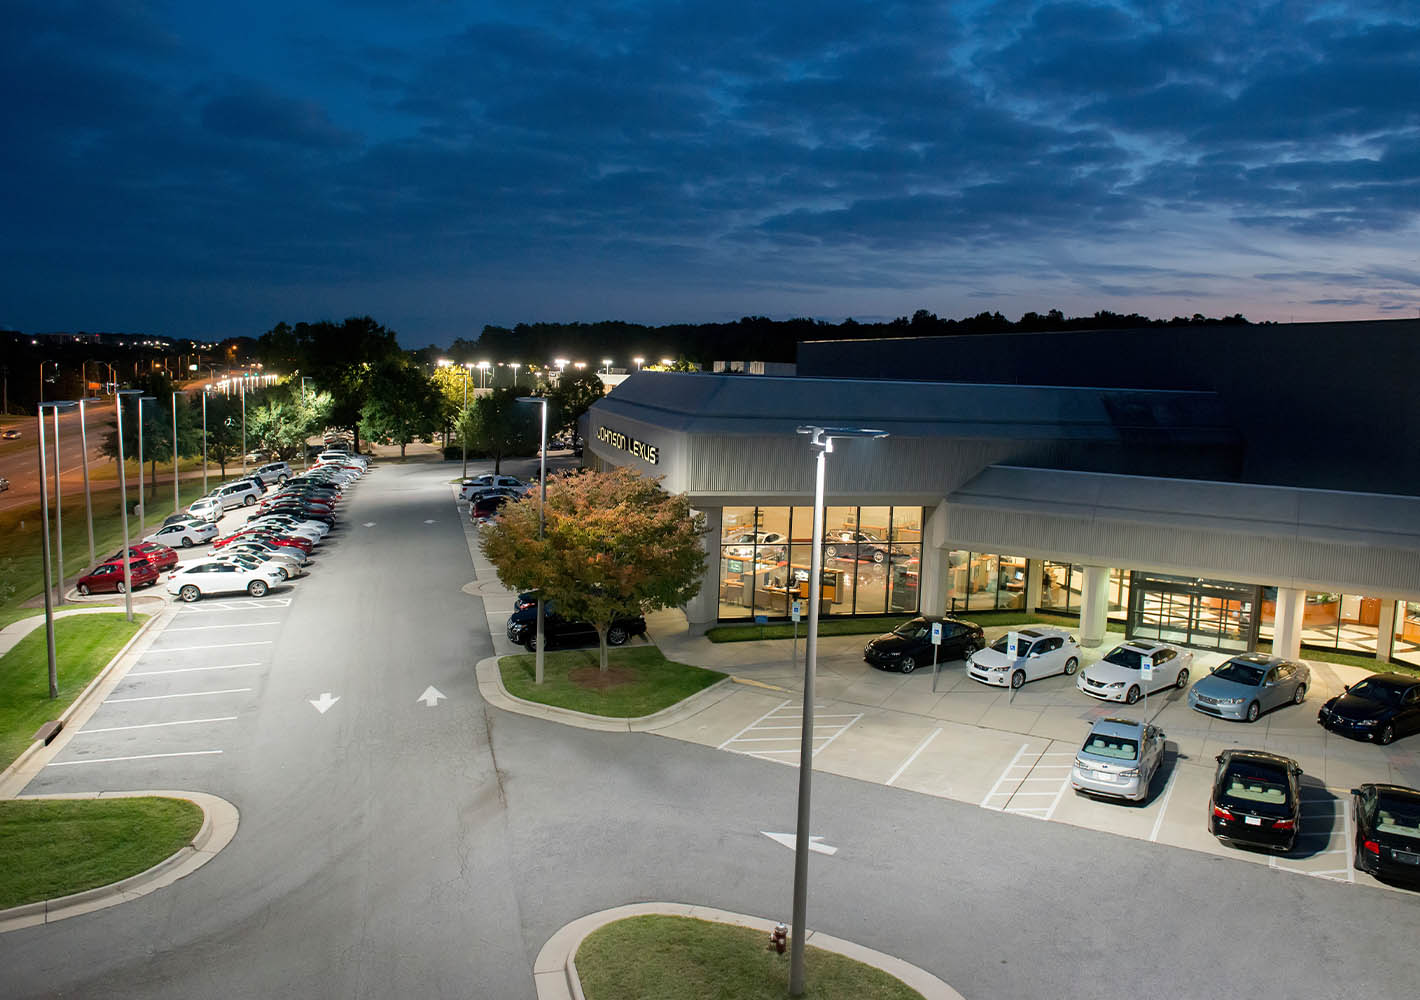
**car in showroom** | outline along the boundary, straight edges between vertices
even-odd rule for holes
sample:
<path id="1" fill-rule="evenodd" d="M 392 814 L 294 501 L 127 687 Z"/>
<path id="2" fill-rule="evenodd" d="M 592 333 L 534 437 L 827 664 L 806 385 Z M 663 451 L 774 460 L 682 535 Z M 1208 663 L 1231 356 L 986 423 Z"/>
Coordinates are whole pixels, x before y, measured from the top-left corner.
<path id="1" fill-rule="evenodd" d="M 148 541 L 143 541 L 131 545 L 128 550 L 129 557 L 135 559 L 147 559 L 160 572 L 166 572 L 177 566 L 179 560 L 177 552 L 166 545 Z M 105 558 L 106 562 L 118 560 L 122 557 L 122 549 Z"/>
<path id="2" fill-rule="evenodd" d="M 556 611 L 556 600 L 549 600 L 544 607 L 544 633 L 548 648 L 585 646 L 599 643 L 598 637 L 594 626 L 590 623 L 567 620 Z M 531 651 L 536 651 L 536 622 L 537 612 L 535 603 L 514 612 L 508 619 L 506 633 L 510 641 Z M 645 618 L 638 614 L 617 617 L 607 629 L 606 640 L 609 646 L 623 646 L 633 636 L 646 634 Z"/>
<path id="3" fill-rule="evenodd" d="M 985 646 L 984 630 L 976 623 L 948 617 L 918 616 L 905 622 L 888 632 L 869 641 L 864 650 L 864 661 L 877 668 L 909 674 L 918 667 L 931 665 L 935 660 L 940 663 L 961 660 Z M 940 649 L 932 644 L 932 627 L 935 622 L 941 625 Z"/>
<path id="4" fill-rule="evenodd" d="M 220 533 L 216 523 L 192 521 L 178 521 L 160 528 L 155 532 L 145 537 L 143 541 L 156 543 L 169 547 L 176 546 L 186 548 L 208 543 Z"/>
<path id="5" fill-rule="evenodd" d="M 724 555 L 731 558 L 746 560 L 756 557 L 755 545 L 759 545 L 758 558 L 762 561 L 780 561 L 784 559 L 785 548 L 789 543 L 788 538 L 779 532 L 739 531 L 733 533 L 724 540 Z"/>
<path id="6" fill-rule="evenodd" d="M 875 563 L 883 563 L 889 559 L 905 558 L 910 555 L 908 551 L 870 533 L 851 529 L 844 529 L 825 533 L 823 553 L 826 559 L 869 560 Z"/>
<path id="7" fill-rule="evenodd" d="M 1218 764 L 1209 801 L 1209 830 L 1220 841 L 1287 853 L 1296 844 L 1301 818 L 1300 779 L 1303 771 L 1294 759 L 1264 751 L 1234 748 L 1225 750 L 1216 757 Z"/>
<path id="8" fill-rule="evenodd" d="M 1076 638 L 1064 629 L 1047 626 L 1034 626 L 1004 634 L 990 645 L 967 656 L 968 677 L 985 684 L 1001 687 L 1019 688 L 1026 682 L 1057 674 L 1072 675 L 1078 670 L 1080 654 Z"/>
<path id="9" fill-rule="evenodd" d="M 1164 731 L 1143 721 L 1115 718 L 1097 719 L 1073 762 L 1070 779 L 1071 786 L 1075 791 L 1089 795 L 1140 802 L 1147 798 L 1153 778 L 1161 767 L 1166 745 Z"/>
<path id="10" fill-rule="evenodd" d="M 1116 646 L 1100 660 L 1080 670 L 1076 687 L 1084 693 L 1101 700 L 1136 704 L 1141 696 L 1172 688 L 1183 689 L 1187 687 L 1193 656 L 1192 652 L 1166 643 L 1143 639 L 1133 639 Z M 1142 675 L 1146 666 L 1150 668 L 1151 679 L 1145 681 Z"/>
<path id="11" fill-rule="evenodd" d="M 1310 681 L 1310 669 L 1306 664 L 1260 653 L 1236 655 L 1216 667 L 1189 690 L 1187 700 L 1189 707 L 1201 713 L 1224 719 L 1254 722 L 1265 712 L 1287 704 L 1302 704 Z"/>
<path id="12" fill-rule="evenodd" d="M 123 593 L 126 589 L 122 562 L 116 559 L 105 561 L 77 579 L 75 586 L 77 593 L 85 596 L 95 593 Z M 129 562 L 129 579 L 134 589 L 157 582 L 162 574 L 145 558 L 131 558 Z"/>
<path id="13" fill-rule="evenodd" d="M 1351 790 L 1355 820 L 1354 853 L 1355 867 L 1383 880 L 1402 882 L 1420 888 L 1420 791 L 1404 786 L 1380 783 L 1368 783 Z"/>
<path id="14" fill-rule="evenodd" d="M 229 561 L 214 558 L 186 564 L 170 575 L 165 589 L 184 603 L 192 603 L 206 596 L 223 594 L 244 593 L 259 598 L 265 596 L 271 587 L 281 582 L 281 576 L 276 567 L 263 565 L 255 569 L 248 569 Z"/>
<path id="15" fill-rule="evenodd" d="M 1318 712 L 1318 722 L 1328 730 L 1343 735 L 1384 745 L 1420 729 L 1420 677 L 1394 673 L 1376 673 L 1355 684 L 1346 686 L 1342 694 L 1328 700 Z"/>

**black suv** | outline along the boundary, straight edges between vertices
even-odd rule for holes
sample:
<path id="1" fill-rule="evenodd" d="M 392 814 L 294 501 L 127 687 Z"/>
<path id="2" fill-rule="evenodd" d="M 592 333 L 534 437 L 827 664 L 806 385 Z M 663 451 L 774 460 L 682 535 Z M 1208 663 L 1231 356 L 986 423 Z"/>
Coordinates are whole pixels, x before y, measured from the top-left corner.
<path id="1" fill-rule="evenodd" d="M 593 624 L 566 620 L 556 613 L 554 601 L 547 601 L 544 613 L 544 632 L 549 648 L 593 645 L 599 641 Z M 534 603 L 514 612 L 508 620 L 506 630 L 509 640 L 532 651 L 536 650 L 536 604 Z M 610 647 L 624 645 L 632 635 L 646 635 L 645 618 L 639 615 L 617 618 L 607 630 L 607 642 Z"/>
<path id="2" fill-rule="evenodd" d="M 907 621 L 892 631 L 870 641 L 864 649 L 864 660 L 876 668 L 911 673 L 918 667 L 933 663 L 934 652 L 931 636 L 933 622 L 942 623 L 941 647 L 937 659 L 942 663 L 965 659 L 969 654 L 985 647 L 983 628 L 974 623 L 949 617 L 921 616 Z"/>

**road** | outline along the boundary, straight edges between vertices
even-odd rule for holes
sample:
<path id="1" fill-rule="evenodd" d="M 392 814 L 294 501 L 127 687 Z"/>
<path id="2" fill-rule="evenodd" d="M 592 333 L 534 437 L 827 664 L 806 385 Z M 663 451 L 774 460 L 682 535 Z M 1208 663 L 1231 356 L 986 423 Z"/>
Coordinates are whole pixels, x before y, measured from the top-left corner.
<path id="1" fill-rule="evenodd" d="M 358 485 L 311 575 L 254 607 L 235 600 L 184 608 L 87 727 L 112 731 L 75 738 L 28 792 L 182 787 L 218 793 L 239 806 L 242 821 L 233 844 L 196 874 L 143 899 L 50 925 L 0 935 L 5 997 L 532 997 L 531 962 L 557 927 L 587 912 L 642 899 L 693 902 L 770 917 L 788 917 L 793 854 L 763 834 L 794 830 L 795 769 L 649 734 L 598 734 L 502 713 L 481 703 L 471 668 L 492 650 L 481 603 L 459 590 L 472 576 L 461 525 L 448 492 L 449 465 L 384 465 Z M 824 773 L 814 777 L 814 830 L 839 852 L 811 858 L 810 924 L 924 966 L 971 998 L 1143 996 L 1408 997 L 1419 974 L 1417 900 L 1403 893 L 1282 875 L 1267 867 L 1033 819 Z M 229 721 L 130 731 L 123 726 L 203 717 Z M 448 697 L 431 707 L 417 700 L 430 684 Z M 182 757 L 110 760 L 154 752 L 192 753 Z M 327 692 L 337 700 L 323 714 L 311 703 Z"/>
<path id="2" fill-rule="evenodd" d="M 38 481 L 37 418 L 20 421 L 7 421 L 3 426 L 20 428 L 23 437 L 17 440 L 0 440 L 0 476 L 10 480 L 10 490 L 0 494 L 0 511 L 37 504 L 39 499 Z M 83 453 L 81 442 L 78 408 L 59 414 L 61 480 L 66 497 L 82 499 Z M 101 455 L 99 449 L 114 420 L 113 401 L 109 398 L 86 402 L 84 420 L 87 431 L 90 461 L 96 464 L 111 462 Z M 53 416 L 47 413 L 45 422 L 48 472 L 51 483 L 53 475 Z"/>

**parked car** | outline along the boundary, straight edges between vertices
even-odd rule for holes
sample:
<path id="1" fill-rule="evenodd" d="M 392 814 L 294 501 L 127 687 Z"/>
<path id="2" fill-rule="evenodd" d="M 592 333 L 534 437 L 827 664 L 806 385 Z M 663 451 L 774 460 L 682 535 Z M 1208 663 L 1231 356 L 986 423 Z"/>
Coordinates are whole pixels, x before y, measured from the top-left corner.
<path id="1" fill-rule="evenodd" d="M 1094 723 L 1073 763 L 1070 780 L 1072 788 L 1079 792 L 1091 795 L 1125 799 L 1140 802 L 1147 798 L 1152 780 L 1161 767 L 1166 744 L 1164 731 L 1144 722 L 1117 718 L 1103 718 Z"/>
<path id="2" fill-rule="evenodd" d="M 256 469 L 254 473 L 267 486 L 274 484 L 283 484 L 292 476 L 292 471 L 286 461 L 278 461 L 263 465 Z"/>
<path id="3" fill-rule="evenodd" d="M 566 620 L 556 612 L 556 601 L 548 601 L 544 608 L 544 633 L 548 648 L 561 647 L 584 646 L 598 643 L 598 638 L 594 626 L 590 623 Z M 506 631 L 509 640 L 531 651 L 536 650 L 536 604 L 514 612 L 508 619 Z M 616 618 L 607 630 L 607 643 L 610 647 L 624 645 L 633 635 L 644 635 L 646 631 L 645 619 L 639 615 Z"/>
<path id="4" fill-rule="evenodd" d="M 223 553 L 230 552 L 255 556 L 267 561 L 288 562 L 295 566 L 305 566 L 309 561 L 309 557 L 298 549 L 290 547 L 276 546 L 257 539 L 248 539 L 235 542 L 224 548 Z"/>
<path id="5" fill-rule="evenodd" d="M 131 545 L 128 550 L 129 557 L 133 559 L 146 559 L 160 572 L 167 572 L 178 564 L 178 556 L 176 551 L 166 545 L 148 541 L 143 541 Z M 107 557 L 106 561 L 113 561 L 122 558 L 122 549 Z"/>
<path id="6" fill-rule="evenodd" d="M 186 510 L 191 517 L 214 523 L 219 520 L 226 508 L 219 498 L 210 495 L 193 502 Z"/>
<path id="7" fill-rule="evenodd" d="M 157 531 L 145 537 L 143 541 L 156 543 L 171 547 L 175 545 L 185 548 L 189 548 L 195 545 L 208 543 L 219 534 L 217 524 L 208 522 L 180 521 L 162 527 Z"/>
<path id="8" fill-rule="evenodd" d="M 174 524 L 184 523 L 201 524 L 209 523 L 205 518 L 201 518 L 185 511 L 168 515 L 163 522 L 164 527 Z"/>
<path id="9" fill-rule="evenodd" d="M 260 498 L 262 491 L 257 485 L 247 480 L 238 480 L 216 488 L 209 496 L 218 501 L 224 511 L 240 506 L 253 504 Z"/>
<path id="10" fill-rule="evenodd" d="M 2 493 L 9 490 L 10 486 L 9 480 L 1 475 L 0 478 L 0 493 Z"/>
<path id="11" fill-rule="evenodd" d="M 303 568 L 291 562 L 277 560 L 270 556 L 265 557 L 247 552 L 228 549 L 216 558 L 222 561 L 230 562 L 249 570 L 256 570 L 265 565 L 275 569 L 281 581 L 286 582 L 305 573 Z"/>
<path id="12" fill-rule="evenodd" d="M 1038 626 L 1017 631 L 1000 637 L 988 647 L 974 652 L 967 658 L 968 676 L 987 685 L 1020 688 L 1025 682 L 1056 674 L 1073 675 L 1079 666 L 1079 649 L 1076 638 L 1063 629 Z M 1015 656 L 1010 655 L 1009 642 L 1013 634 L 1017 641 Z"/>
<path id="13" fill-rule="evenodd" d="M 918 667 L 932 664 L 934 657 L 934 647 L 931 639 L 933 622 L 941 622 L 941 645 L 935 652 L 938 662 L 951 662 L 965 658 L 985 645 L 984 633 L 981 627 L 973 622 L 934 616 L 920 616 L 903 623 L 891 631 L 869 641 L 864 650 L 864 661 L 877 668 L 910 674 Z"/>
<path id="14" fill-rule="evenodd" d="M 271 586 L 281 582 L 281 575 L 275 567 L 264 565 L 257 569 L 247 569 L 234 563 L 215 558 L 187 564 L 171 575 L 167 584 L 167 592 L 190 604 L 208 595 L 245 592 L 254 597 L 264 597 Z"/>
<path id="15" fill-rule="evenodd" d="M 1256 653 L 1235 656 L 1216 667 L 1190 689 L 1187 699 L 1189 707 L 1199 712 L 1221 718 L 1253 722 L 1264 712 L 1289 703 L 1302 704 L 1310 681 L 1310 672 L 1307 664 Z"/>
<path id="16" fill-rule="evenodd" d="M 121 560 L 113 559 L 102 563 L 76 581 L 76 590 L 81 595 L 110 592 L 123 593 L 125 589 L 123 566 Z M 130 558 L 129 563 L 129 578 L 134 589 L 157 582 L 160 578 L 160 572 L 146 558 Z"/>
<path id="17" fill-rule="evenodd" d="M 474 504 L 494 497 L 513 498 L 520 498 L 528 493 L 524 488 L 508 487 L 483 487 L 475 490 L 463 498 Z"/>
<path id="18" fill-rule="evenodd" d="M 1396 673 L 1377 673 L 1345 688 L 1344 693 L 1327 701 L 1318 713 L 1318 721 L 1324 728 L 1343 735 L 1387 745 L 1398 738 L 1420 730 L 1420 678 Z"/>
<path id="19" fill-rule="evenodd" d="M 494 487 L 508 488 L 524 492 L 529 486 L 516 477 L 500 475 L 487 474 L 464 479 L 460 485 L 459 500 L 471 500 L 475 494 L 482 490 Z"/>
<path id="20" fill-rule="evenodd" d="M 1150 640 L 1134 639 L 1117 646 L 1100 660 L 1080 671 L 1076 685 L 1082 692 L 1102 700 L 1135 704 L 1146 690 L 1150 694 L 1169 688 L 1184 689 L 1187 685 L 1193 657 L 1192 652 L 1169 644 Z M 1146 682 L 1141 678 L 1144 665 L 1152 666 L 1152 679 Z"/>
<path id="21" fill-rule="evenodd" d="M 304 554 L 308 556 L 313 546 L 309 539 L 285 534 L 274 530 L 255 528 L 245 528 L 213 541 L 214 552 L 242 539 L 262 540 L 276 546 L 297 548 Z"/>
<path id="22" fill-rule="evenodd" d="M 737 532 L 725 539 L 726 546 L 723 552 L 727 557 L 738 559 L 750 559 L 756 557 L 755 544 L 759 546 L 758 554 L 760 558 L 768 557 L 774 561 L 778 561 L 784 558 L 785 547 L 789 541 L 783 534 L 776 532 Z"/>
<path id="23" fill-rule="evenodd" d="M 896 559 L 910 555 L 907 551 L 885 540 L 866 532 L 851 530 L 839 530 L 825 533 L 824 556 L 828 559 L 838 558 L 862 560 L 869 559 L 876 563 L 882 563 L 891 558 Z"/>
<path id="24" fill-rule="evenodd" d="M 1420 883 L 1420 790 L 1392 784 L 1368 783 L 1351 790 L 1356 824 L 1354 846 L 1355 867 L 1379 878 L 1415 884 Z"/>
<path id="25" fill-rule="evenodd" d="M 1300 766 L 1290 758 L 1258 750 L 1228 749 L 1217 756 L 1218 765 L 1210 798 L 1209 828 L 1220 841 L 1265 848 L 1283 853 L 1293 849 L 1300 824 Z"/>

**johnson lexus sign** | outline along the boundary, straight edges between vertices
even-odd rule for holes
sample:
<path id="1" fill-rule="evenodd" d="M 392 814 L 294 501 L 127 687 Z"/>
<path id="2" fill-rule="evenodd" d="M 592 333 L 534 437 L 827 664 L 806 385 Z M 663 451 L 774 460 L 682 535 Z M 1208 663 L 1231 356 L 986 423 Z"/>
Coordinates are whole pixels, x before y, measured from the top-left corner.
<path id="1" fill-rule="evenodd" d="M 654 465 L 658 463 L 658 447 L 649 443 L 632 438 L 622 432 L 613 430 L 603 426 L 599 426 L 597 432 L 598 441 L 628 453 L 650 464 Z"/>

